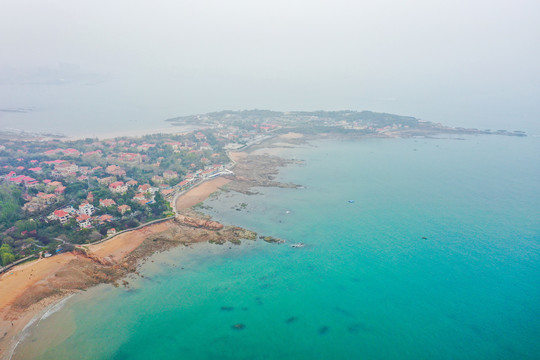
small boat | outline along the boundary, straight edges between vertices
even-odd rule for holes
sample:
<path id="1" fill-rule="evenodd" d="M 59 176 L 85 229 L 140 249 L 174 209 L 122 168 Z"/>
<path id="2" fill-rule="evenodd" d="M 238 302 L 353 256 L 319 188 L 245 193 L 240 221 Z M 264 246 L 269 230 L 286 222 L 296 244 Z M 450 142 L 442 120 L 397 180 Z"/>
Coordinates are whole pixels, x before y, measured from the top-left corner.
<path id="1" fill-rule="evenodd" d="M 354 200 L 348 200 L 349 203 L 353 203 L 356 201 Z"/>
<path id="2" fill-rule="evenodd" d="M 291 247 L 294 248 L 299 248 L 304 247 L 305 244 L 303 243 L 294 243 L 296 244 L 291 244 Z"/>

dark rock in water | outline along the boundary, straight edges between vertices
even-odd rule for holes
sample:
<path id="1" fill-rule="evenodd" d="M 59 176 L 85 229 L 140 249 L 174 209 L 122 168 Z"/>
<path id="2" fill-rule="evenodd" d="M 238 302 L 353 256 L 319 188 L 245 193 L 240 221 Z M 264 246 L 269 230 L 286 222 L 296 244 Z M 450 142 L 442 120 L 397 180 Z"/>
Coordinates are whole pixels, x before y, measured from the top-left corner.
<path id="1" fill-rule="evenodd" d="M 327 326 L 321 326 L 323 327 L 319 328 L 318 332 L 320 335 L 324 335 L 325 334 L 329 331 L 329 327 Z"/>
<path id="2" fill-rule="evenodd" d="M 242 307 L 241 310 L 244 311 L 248 311 L 248 308 L 246 307 Z"/>
<path id="3" fill-rule="evenodd" d="M 422 237 L 422 239 L 426 240 L 428 238 L 426 237 Z"/>
<path id="4" fill-rule="evenodd" d="M 233 311 L 234 309 L 234 307 L 228 306 L 222 306 L 221 309 L 223 311 Z"/>
<path id="5" fill-rule="evenodd" d="M 263 305 L 262 299 L 260 297 L 256 297 L 255 300 L 256 304 L 259 305 Z"/>
<path id="6" fill-rule="evenodd" d="M 235 330 L 243 330 L 245 327 L 245 325 L 241 323 L 239 323 L 234 325 L 231 327 Z"/>
<path id="7" fill-rule="evenodd" d="M 271 287 L 271 285 L 269 284 L 263 284 L 259 287 L 262 289 L 266 289 Z"/>
<path id="8" fill-rule="evenodd" d="M 287 324 L 290 324 L 295 322 L 299 319 L 297 317 L 293 316 L 289 318 L 286 321 Z"/>

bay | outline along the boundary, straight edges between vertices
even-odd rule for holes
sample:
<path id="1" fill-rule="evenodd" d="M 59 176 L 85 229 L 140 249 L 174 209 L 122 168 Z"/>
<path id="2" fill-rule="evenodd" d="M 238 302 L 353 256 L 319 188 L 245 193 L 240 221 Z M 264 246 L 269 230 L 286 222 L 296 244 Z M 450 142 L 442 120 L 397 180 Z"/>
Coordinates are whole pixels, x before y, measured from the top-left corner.
<path id="1" fill-rule="evenodd" d="M 69 299 L 63 309 L 40 321 L 28 334 L 13 358 L 60 359 L 379 359 L 534 359 L 540 352 L 540 168 L 540 142 L 538 138 L 520 139 L 488 136 L 460 139 L 368 139 L 357 141 L 316 141 L 305 147 L 278 150 L 281 156 L 304 160 L 303 165 L 292 165 L 280 171 L 279 180 L 304 185 L 302 189 L 257 188 L 260 194 L 248 196 L 227 191 L 205 202 L 214 219 L 287 240 L 285 244 L 244 241 L 241 246 L 200 244 L 155 255 L 141 267 L 144 278 L 130 278 L 131 289 L 103 285 Z M 305 242 L 304 248 L 290 248 L 294 242 Z M 243 202 L 248 205 L 240 211 L 232 209 Z"/>

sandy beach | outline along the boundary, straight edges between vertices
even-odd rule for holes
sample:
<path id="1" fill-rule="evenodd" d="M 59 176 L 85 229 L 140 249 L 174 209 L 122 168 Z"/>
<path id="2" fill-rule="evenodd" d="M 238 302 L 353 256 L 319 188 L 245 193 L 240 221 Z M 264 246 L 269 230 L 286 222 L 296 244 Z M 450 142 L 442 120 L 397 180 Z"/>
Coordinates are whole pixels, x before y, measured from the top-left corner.
<path id="1" fill-rule="evenodd" d="M 48 308 L 70 293 L 92 285 L 92 283 L 85 283 L 84 276 L 80 276 L 81 268 L 85 268 L 86 273 L 93 271 L 86 269 L 94 260 L 102 261 L 106 263 L 119 264 L 130 254 L 140 247 L 143 242 L 151 236 L 177 230 L 171 221 L 160 222 L 139 229 L 120 234 L 107 241 L 87 247 L 89 257 L 72 253 L 64 253 L 53 257 L 36 260 L 16 266 L 0 276 L 0 360 L 9 359 L 12 349 L 16 345 L 23 330 L 34 318 L 39 317 Z M 178 210 L 185 210 L 200 202 L 204 201 L 208 196 L 232 180 L 219 177 L 205 182 L 190 190 L 178 198 L 176 204 Z M 61 278 L 63 291 L 59 291 L 56 295 L 51 292 L 51 288 L 59 285 L 58 274 L 62 274 Z M 97 279 L 97 283 L 102 282 L 104 279 Z"/>
<path id="2" fill-rule="evenodd" d="M 181 210 L 189 208 L 203 201 L 208 198 L 208 196 L 218 190 L 222 187 L 230 182 L 231 180 L 222 177 L 218 177 L 218 178 L 205 182 L 190 190 L 178 198 L 175 205 L 177 210 Z"/>
<path id="3" fill-rule="evenodd" d="M 44 310 L 70 293 L 93 283 L 80 274 L 81 270 L 90 267 L 92 261 L 80 254 L 64 253 L 53 257 L 40 259 L 16 266 L 0 276 L 0 359 L 7 359 L 12 347 L 18 342 L 18 336 L 30 321 L 41 314 Z M 148 236 L 163 232 L 169 228 L 168 221 L 147 226 L 141 229 L 124 233 L 102 243 L 88 246 L 89 252 L 92 256 L 112 262 L 119 263 L 129 254 L 139 247 Z M 59 285 L 64 289 L 56 294 L 50 288 Z"/>
<path id="4" fill-rule="evenodd" d="M 146 226 L 140 229 L 120 234 L 102 243 L 87 246 L 87 254 L 65 253 L 49 258 L 36 260 L 16 266 L 0 276 L 0 359 L 9 359 L 12 351 L 25 327 L 50 307 L 70 294 L 104 282 L 112 282 L 134 270 L 133 265 L 142 255 L 149 255 L 156 250 L 144 240 L 157 236 L 168 237 L 174 236 L 181 237 L 186 242 L 212 241 L 220 242 L 219 237 L 223 237 L 225 241 L 248 237 L 236 228 L 229 233 L 223 230 L 219 236 L 203 228 L 198 229 L 180 224 L 172 220 Z M 247 189 L 258 184 L 265 186 L 279 186 L 280 184 L 272 181 L 268 182 L 269 175 L 275 173 L 277 167 L 282 166 L 286 163 L 265 157 L 250 158 L 249 152 L 231 152 L 229 157 L 240 166 L 234 169 L 240 174 L 233 183 L 240 182 Z M 185 211 L 208 198 L 211 194 L 230 183 L 230 179 L 219 177 L 199 185 L 178 197 L 175 204 L 177 211 Z M 264 182 L 256 177 L 259 172 L 263 173 Z M 286 135 L 284 141 L 290 137 L 296 139 L 295 135 Z"/>

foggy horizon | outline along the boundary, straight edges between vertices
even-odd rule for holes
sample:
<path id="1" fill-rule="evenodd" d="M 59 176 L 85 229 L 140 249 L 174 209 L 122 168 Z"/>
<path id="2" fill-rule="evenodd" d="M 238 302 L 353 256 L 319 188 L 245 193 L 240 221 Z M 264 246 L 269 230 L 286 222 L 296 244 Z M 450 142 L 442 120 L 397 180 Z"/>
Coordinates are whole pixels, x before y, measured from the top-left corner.
<path id="1" fill-rule="evenodd" d="M 367 110 L 405 115 L 453 126 L 516 130 L 540 134 L 538 94 L 540 90 L 540 26 L 537 21 L 540 5 L 534 1 L 457 3 L 422 1 L 404 4 L 396 1 L 340 2 L 277 1 L 260 3 L 203 1 L 161 2 L 153 6 L 125 1 L 114 2 L 73 3 L 61 0 L 44 3 L 22 1 L 6 4 L 2 16 L 0 42 L 3 54 L 0 58 L 0 109 L 31 108 L 34 114 L 0 114 L 0 129 L 6 128 L 15 122 L 17 126 L 83 127 L 84 123 L 133 122 L 158 127 L 167 125 L 164 120 L 172 117 L 225 110 L 266 109 L 279 111 L 310 110 Z"/>

